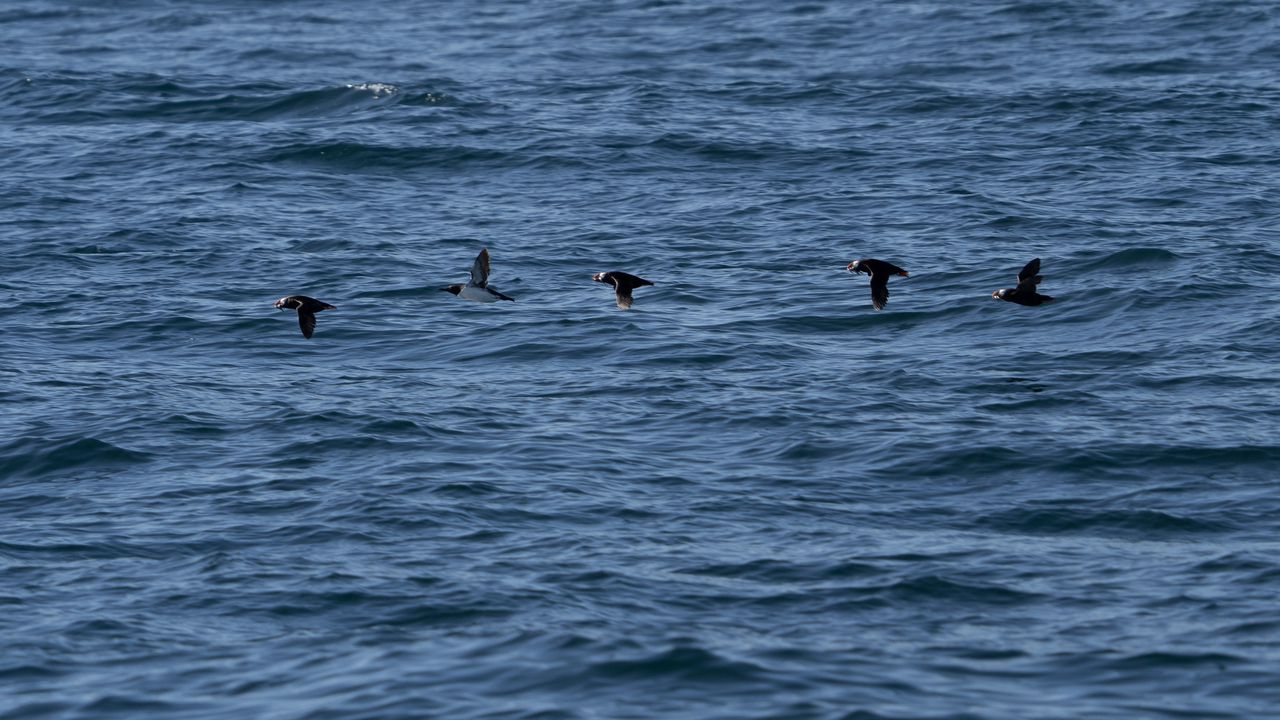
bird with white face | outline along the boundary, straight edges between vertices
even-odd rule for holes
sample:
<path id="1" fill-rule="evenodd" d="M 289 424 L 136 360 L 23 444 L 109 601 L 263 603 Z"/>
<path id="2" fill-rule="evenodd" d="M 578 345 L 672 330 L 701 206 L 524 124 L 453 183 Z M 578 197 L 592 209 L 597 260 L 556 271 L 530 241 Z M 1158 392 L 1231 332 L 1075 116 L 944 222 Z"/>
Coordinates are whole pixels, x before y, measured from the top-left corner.
<path id="1" fill-rule="evenodd" d="M 870 284 L 873 308 L 877 310 L 883 309 L 887 303 L 889 295 L 888 286 L 889 276 L 894 275 L 905 277 L 909 275 L 908 271 L 883 260 L 865 258 L 851 262 L 846 266 L 846 270 L 852 273 L 866 274 L 870 276 Z"/>
<path id="2" fill-rule="evenodd" d="M 1035 306 L 1054 301 L 1052 297 L 1037 293 L 1037 285 L 1044 279 L 1039 274 L 1041 260 L 1036 258 L 1026 264 L 1018 275 L 1018 285 L 1014 288 L 1003 288 L 992 293 L 992 298 L 1007 301 L 1026 306 Z"/>
<path id="3" fill-rule="evenodd" d="M 654 286 L 652 282 L 631 274 L 619 271 L 599 272 L 592 276 L 594 281 L 614 286 L 617 307 L 624 310 L 629 309 L 633 303 L 632 291 L 636 288 L 643 286 Z"/>
<path id="4" fill-rule="evenodd" d="M 325 310 L 337 309 L 336 307 L 311 297 L 299 295 L 285 296 L 275 302 L 274 307 L 280 310 L 290 309 L 297 311 L 300 327 L 304 338 L 308 339 L 312 337 L 316 324 L 315 313 Z"/>

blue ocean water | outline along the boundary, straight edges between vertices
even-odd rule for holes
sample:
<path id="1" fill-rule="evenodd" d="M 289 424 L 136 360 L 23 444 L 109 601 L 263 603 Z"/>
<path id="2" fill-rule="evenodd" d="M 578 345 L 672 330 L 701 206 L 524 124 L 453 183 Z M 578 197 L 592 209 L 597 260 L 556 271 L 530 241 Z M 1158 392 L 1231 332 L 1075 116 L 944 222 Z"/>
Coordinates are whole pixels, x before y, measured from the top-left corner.
<path id="1" fill-rule="evenodd" d="M 771 718 L 775 719 L 1280 718 L 1280 387 L 1276 265 L 1280 258 L 1280 7 L 1250 0 L 716 3 L 643 0 L 576 2 L 12 2 L 0 8 L 0 237 L 0 718 Z M 462 280 L 482 246 L 493 254 L 492 284 L 518 301 L 480 306 L 439 291 Z M 872 310 L 866 278 L 843 271 L 856 257 L 880 257 L 907 268 L 882 312 Z M 1035 256 L 1054 304 L 1031 308 L 991 300 Z M 272 302 L 295 292 L 330 302 L 311 341 Z M 592 273 L 620 269 L 654 280 L 623 313 Z"/>

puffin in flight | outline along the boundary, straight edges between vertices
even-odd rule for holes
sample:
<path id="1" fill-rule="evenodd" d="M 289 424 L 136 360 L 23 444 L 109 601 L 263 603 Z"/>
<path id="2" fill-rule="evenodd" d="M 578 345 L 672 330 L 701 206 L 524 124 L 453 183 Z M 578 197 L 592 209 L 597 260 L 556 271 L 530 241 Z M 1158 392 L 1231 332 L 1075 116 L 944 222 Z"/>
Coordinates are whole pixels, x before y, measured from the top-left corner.
<path id="1" fill-rule="evenodd" d="M 1018 274 L 1018 285 L 1014 288 L 1000 289 L 992 293 L 992 298 L 1007 301 L 1027 306 L 1036 306 L 1053 301 L 1052 297 L 1036 293 L 1037 285 L 1043 280 L 1039 274 L 1041 259 L 1035 258 L 1026 264 Z"/>
<path id="2" fill-rule="evenodd" d="M 280 310 L 288 309 L 297 310 L 299 323 L 304 338 L 311 339 L 316 325 L 315 313 L 325 310 L 337 309 L 331 305 L 310 297 L 301 295 L 292 295 L 280 299 L 275 302 L 274 307 Z"/>
<path id="3" fill-rule="evenodd" d="M 848 264 L 846 268 L 850 273 L 864 273 L 870 275 L 870 284 L 873 306 L 876 311 L 884 308 L 888 300 L 889 294 L 887 284 L 890 276 L 895 275 L 907 277 L 909 272 L 888 262 L 875 259 L 860 259 Z"/>
<path id="4" fill-rule="evenodd" d="M 441 289 L 461 298 L 484 303 L 495 302 L 501 300 L 514 301 L 514 299 L 488 286 L 488 278 L 490 271 L 490 259 L 488 251 L 484 247 L 476 258 L 470 271 L 470 280 L 465 284 L 455 284 Z"/>
<path id="5" fill-rule="evenodd" d="M 595 273 L 592 279 L 597 282 L 614 285 L 617 307 L 623 310 L 629 309 L 633 303 L 632 291 L 636 288 L 643 286 L 654 286 L 652 282 L 631 274 L 619 271 Z"/>

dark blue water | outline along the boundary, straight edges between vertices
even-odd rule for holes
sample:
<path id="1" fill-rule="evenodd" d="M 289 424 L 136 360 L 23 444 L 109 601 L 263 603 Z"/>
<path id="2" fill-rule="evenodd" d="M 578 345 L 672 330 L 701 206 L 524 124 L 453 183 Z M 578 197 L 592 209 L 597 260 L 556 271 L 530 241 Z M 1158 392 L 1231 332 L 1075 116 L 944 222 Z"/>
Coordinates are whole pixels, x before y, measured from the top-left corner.
<path id="1" fill-rule="evenodd" d="M 582 2 L 17 2 L 0 14 L 0 718 L 784 718 L 795 719 L 1280 718 L 1280 315 L 1280 27 L 1273 2 Z M 439 291 L 463 279 L 480 247 L 493 254 L 492 284 L 518 301 L 480 306 Z M 907 268 L 883 312 L 872 311 L 866 278 L 843 271 L 855 257 L 880 257 Z M 1054 304 L 1031 308 L 991 300 L 1035 256 Z M 311 341 L 272 302 L 297 292 L 330 302 Z M 624 269 L 654 281 L 625 313 L 591 273 Z"/>

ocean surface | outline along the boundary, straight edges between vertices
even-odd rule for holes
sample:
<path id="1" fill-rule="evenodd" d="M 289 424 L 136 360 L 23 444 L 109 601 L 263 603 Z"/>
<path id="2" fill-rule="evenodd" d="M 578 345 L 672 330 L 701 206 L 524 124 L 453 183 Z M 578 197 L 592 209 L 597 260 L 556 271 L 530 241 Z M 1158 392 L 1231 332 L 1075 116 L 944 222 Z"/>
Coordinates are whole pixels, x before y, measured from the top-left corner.
<path id="1" fill-rule="evenodd" d="M 811 2 L 626 0 L 581 2 L 11 1 L 0 12 L 0 719 L 263 718 L 973 720 L 1280 718 L 1280 5 L 1257 0 Z M 444 293 L 488 247 L 493 285 L 517 302 L 474 304 Z M 1037 256 L 1052 304 L 1028 308 L 990 298 Z M 843 268 L 863 256 L 904 266 L 885 311 L 872 310 L 867 279 Z M 293 293 L 331 302 L 310 341 L 273 301 Z M 624 313 L 593 272 L 626 270 L 653 281 Z"/>

